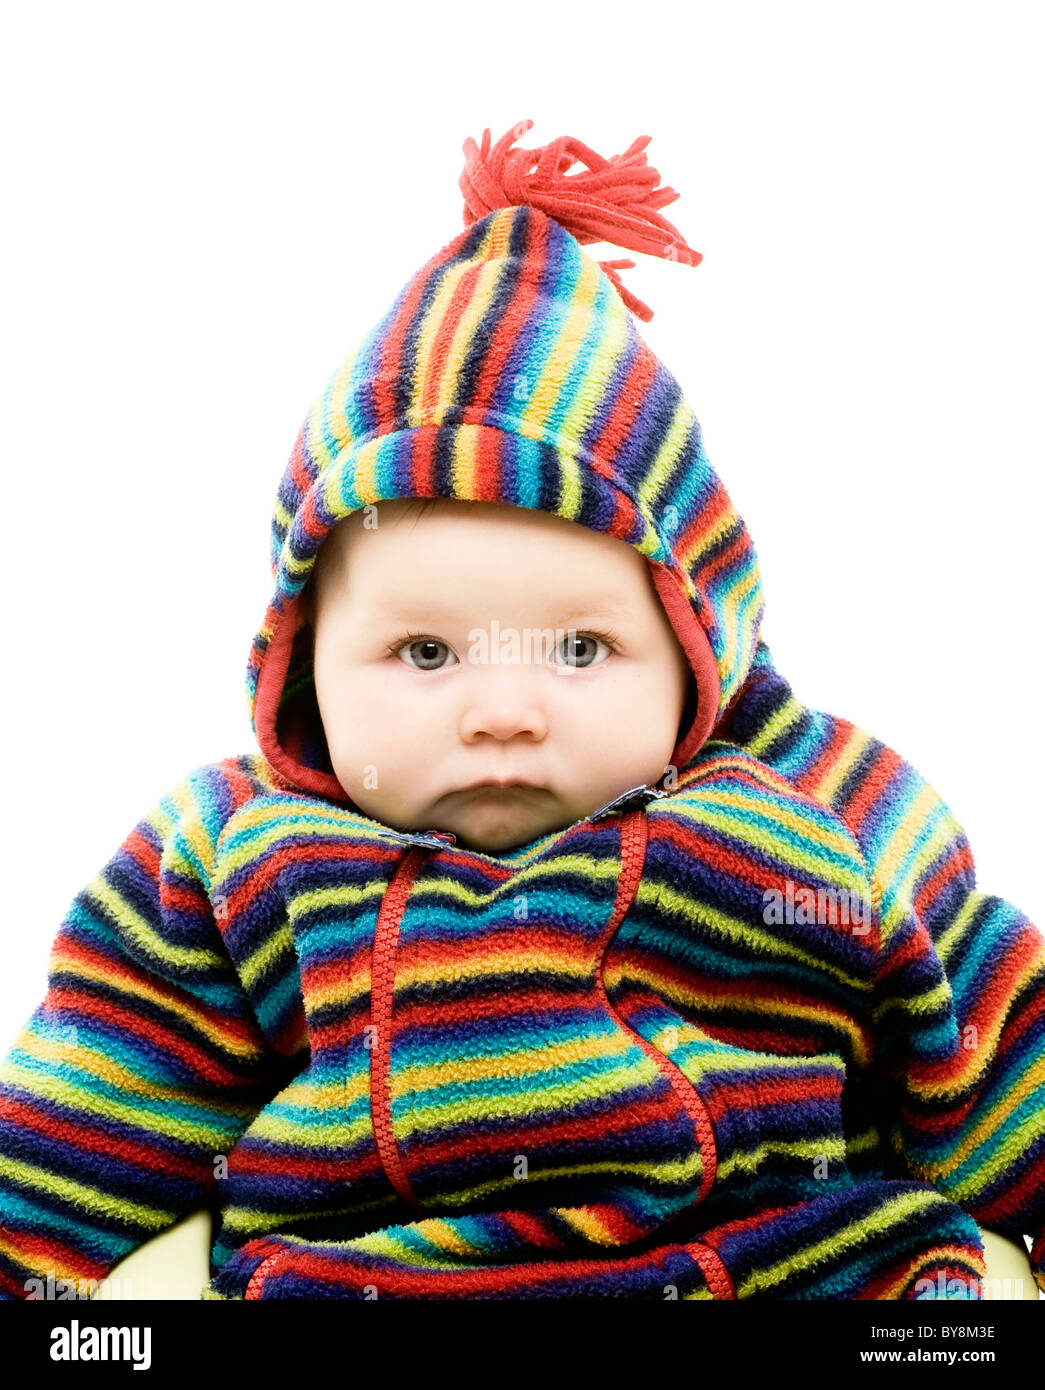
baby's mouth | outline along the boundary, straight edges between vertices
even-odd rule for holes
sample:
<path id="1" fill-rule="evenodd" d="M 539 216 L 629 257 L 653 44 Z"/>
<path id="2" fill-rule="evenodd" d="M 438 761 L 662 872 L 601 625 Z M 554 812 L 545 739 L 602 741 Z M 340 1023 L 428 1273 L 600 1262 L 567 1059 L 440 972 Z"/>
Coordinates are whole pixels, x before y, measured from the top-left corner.
<path id="1" fill-rule="evenodd" d="M 500 778 L 494 777 L 480 780 L 455 789 L 447 793 L 440 800 L 444 802 L 510 803 L 523 803 L 531 801 L 538 794 L 547 794 L 548 788 L 522 778 Z"/>
<path id="2" fill-rule="evenodd" d="M 483 780 L 466 786 L 451 794 L 456 795 L 485 794 L 515 794 L 525 791 L 539 791 L 544 789 L 535 784 L 522 779 L 495 779 Z"/>

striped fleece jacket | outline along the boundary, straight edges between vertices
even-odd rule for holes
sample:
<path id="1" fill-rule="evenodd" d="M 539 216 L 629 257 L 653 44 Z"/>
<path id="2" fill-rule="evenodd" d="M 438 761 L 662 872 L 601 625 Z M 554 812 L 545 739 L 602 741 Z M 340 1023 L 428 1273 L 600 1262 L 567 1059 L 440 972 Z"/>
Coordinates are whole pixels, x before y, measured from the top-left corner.
<path id="1" fill-rule="evenodd" d="M 776 667 L 762 633 L 762 590 L 751 538 L 704 453 L 699 426 L 675 379 L 639 337 L 633 320 L 650 312 L 621 285 L 618 262 L 595 262 L 582 247 L 598 239 L 694 264 L 698 259 L 658 210 L 675 195 L 645 163 L 645 136 L 611 161 L 566 138 L 533 152 L 509 148 L 523 124 L 498 144 L 465 142 L 465 227 L 407 282 L 381 321 L 358 341 L 308 412 L 278 489 L 271 534 L 273 593 L 250 651 L 246 686 L 256 750 L 192 769 L 152 804 L 69 908 L 53 945 L 46 993 L 0 1068 L 0 1297 L 40 1297 L 47 1281 L 99 1281 L 128 1253 L 198 1207 L 216 1214 L 207 1299 L 474 1298 L 907 1299 L 982 1295 L 984 1226 L 1031 1247 L 1036 1280 L 1045 1289 L 1045 943 L 1016 907 L 978 888 L 969 842 L 950 810 L 907 760 L 847 720 L 808 708 Z M 334 778 L 318 710 L 301 597 L 324 537 L 340 519 L 371 502 L 437 496 L 542 509 L 638 549 L 693 672 L 692 695 L 671 763 L 657 784 L 629 788 L 585 819 L 498 855 L 464 848 L 439 826 L 408 834 L 362 814 Z"/>

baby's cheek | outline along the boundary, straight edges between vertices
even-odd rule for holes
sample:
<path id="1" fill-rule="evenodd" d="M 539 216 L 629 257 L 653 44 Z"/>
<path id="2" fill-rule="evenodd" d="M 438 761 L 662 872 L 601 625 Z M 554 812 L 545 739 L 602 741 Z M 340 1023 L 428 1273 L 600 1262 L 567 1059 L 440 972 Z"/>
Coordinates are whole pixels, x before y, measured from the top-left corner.
<path id="1" fill-rule="evenodd" d="M 648 729 L 637 728 L 634 719 L 617 721 L 603 712 L 598 718 L 594 714 L 583 728 L 575 730 L 560 742 L 560 755 L 568 764 L 570 775 L 565 780 L 571 783 L 574 790 L 606 791 L 598 799 L 604 801 L 627 786 L 638 785 L 660 775 L 663 766 L 657 766 L 655 773 L 650 770 L 659 759 L 659 744 L 651 744 Z"/>
<path id="2" fill-rule="evenodd" d="M 370 813 L 370 809 L 366 802 L 380 799 L 385 789 L 395 784 L 398 770 L 395 746 L 381 727 L 348 716 L 345 720 L 325 721 L 324 726 L 332 767 L 339 783 L 360 807 Z"/>
<path id="3" fill-rule="evenodd" d="M 622 664 L 591 682 L 586 690 L 577 692 L 582 696 L 574 713 L 580 720 L 585 740 L 601 755 L 626 757 L 642 750 L 658 750 L 667 738 L 673 747 L 681 710 L 676 683 L 657 668 L 634 662 Z"/>

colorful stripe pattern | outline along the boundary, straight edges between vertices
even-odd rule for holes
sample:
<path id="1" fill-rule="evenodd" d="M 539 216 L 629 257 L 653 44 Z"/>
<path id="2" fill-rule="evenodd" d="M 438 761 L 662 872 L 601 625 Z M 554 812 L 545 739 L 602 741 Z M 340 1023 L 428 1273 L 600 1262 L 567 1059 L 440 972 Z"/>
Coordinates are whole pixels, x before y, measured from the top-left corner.
<path id="1" fill-rule="evenodd" d="M 1013 1235 L 1041 1235 L 1041 1073 L 1045 954 L 1032 928 L 996 899 L 989 915 L 963 907 L 969 868 L 929 848 L 889 876 L 881 771 L 837 731 L 793 781 L 772 765 L 787 759 L 780 735 L 758 755 L 721 729 L 666 796 L 607 813 L 498 857 L 411 837 L 293 787 L 253 754 L 198 768 L 155 805 L 71 908 L 53 949 L 48 993 L 0 1071 L 0 1290 L 6 1298 L 33 1297 L 34 1280 L 101 1278 L 124 1254 L 192 1208 L 211 1201 L 220 1213 L 206 1298 L 357 1297 L 919 1298 L 977 1289 L 984 1272 L 977 1221 Z M 754 744 L 779 725 L 785 690 L 764 649 L 735 715 Z M 765 900 L 789 884 L 852 906 L 851 924 L 766 920 Z M 982 1021 L 981 1046 L 960 1072 L 947 1047 L 971 1016 Z M 998 924 L 989 971 L 962 936 L 971 921 Z M 993 1021 L 992 978 L 1012 980 L 1015 1004 Z M 837 809 L 813 792 L 845 787 Z M 891 843 L 912 845 L 893 813 Z"/>
<path id="2" fill-rule="evenodd" d="M 53 948 L 46 995 L 0 1068 L 0 1298 L 33 1298 L 48 1283 L 99 1280 L 128 1252 L 202 1203 L 219 1213 L 207 1299 L 536 1297 L 886 1299 L 979 1296 L 984 1269 L 979 1224 L 1032 1241 L 1035 1277 L 1045 1290 L 1045 942 L 1018 909 L 977 889 L 970 846 L 946 805 L 899 754 L 845 721 L 804 707 L 775 667 L 760 634 L 762 595 L 751 540 L 702 451 L 699 428 L 674 379 L 641 342 L 612 282 L 558 223 L 529 207 L 503 207 L 476 222 L 429 261 L 331 379 L 306 419 L 280 486 L 271 534 L 275 592 L 251 651 L 247 698 L 262 751 L 194 768 L 150 808 L 67 911 Z M 380 499 L 437 496 L 537 507 L 633 545 L 678 585 L 677 634 L 694 618 L 712 655 L 715 719 L 672 785 L 496 857 L 381 826 L 335 794 L 297 602 L 324 537 L 341 516 Z"/>
<path id="3" fill-rule="evenodd" d="M 209 1300 L 294 1299 L 416 1299 L 629 1298 L 667 1300 L 957 1298 L 977 1289 L 983 1273 L 974 1249 L 976 1223 L 936 1192 L 898 1180 L 860 1185 L 701 1231 L 700 1239 L 671 1242 L 644 1253 L 614 1259 L 546 1257 L 562 1247 L 548 1213 L 485 1213 L 461 1221 L 430 1218 L 350 1241 L 320 1242 L 282 1235 L 263 1238 L 237 1251 L 203 1293 Z"/>
<path id="4" fill-rule="evenodd" d="M 1037 1241 L 1032 1260 L 1040 1280 L 1045 1219 L 1045 943 L 1039 930 L 1014 905 L 977 887 L 973 856 L 967 837 L 945 801 L 899 753 L 847 720 L 805 707 L 775 667 L 767 646 L 761 641 L 743 696 L 716 730 L 833 811 L 856 839 L 877 890 L 882 947 L 875 978 L 875 1014 L 879 1029 L 878 1065 L 887 1076 L 892 1147 L 912 1170 L 977 1214 L 983 1224 L 1017 1241 L 1026 1233 Z"/>
<path id="5" fill-rule="evenodd" d="M 350 512 L 385 499 L 427 496 L 498 502 L 544 510 L 624 541 L 675 575 L 712 649 L 718 674 L 720 712 L 740 688 L 756 647 L 763 608 L 758 562 L 749 535 L 704 452 L 700 427 L 675 378 L 643 342 L 611 279 L 560 224 L 528 205 L 496 209 L 454 238 L 411 278 L 375 329 L 360 339 L 317 398 L 303 424 L 278 490 L 270 539 L 275 591 L 250 653 L 247 674 L 248 705 L 254 719 L 259 673 L 281 621 L 307 582 L 318 548 L 333 525 Z M 307 634 L 301 629 L 292 650 L 279 713 L 281 744 L 299 764 L 330 772 L 329 757 L 317 731 Z"/>

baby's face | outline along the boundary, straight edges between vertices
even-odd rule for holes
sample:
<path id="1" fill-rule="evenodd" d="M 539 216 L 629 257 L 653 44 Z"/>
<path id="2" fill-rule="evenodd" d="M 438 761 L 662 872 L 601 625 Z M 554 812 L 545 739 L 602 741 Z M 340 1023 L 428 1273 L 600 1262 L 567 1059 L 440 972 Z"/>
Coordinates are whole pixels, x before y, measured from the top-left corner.
<path id="1" fill-rule="evenodd" d="M 656 595 L 645 560 L 632 546 L 544 512 L 492 503 L 440 499 L 423 514 L 417 500 L 390 501 L 351 515 L 333 529 L 320 552 L 305 602 L 314 627 L 314 675 L 319 706 L 335 776 L 362 812 L 398 830 L 450 830 L 465 847 L 497 854 L 579 821 L 627 788 L 659 780 L 675 747 L 691 670 Z M 520 779 L 526 785 L 473 787 L 485 779 Z"/>

